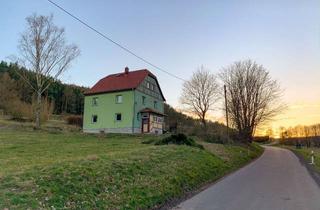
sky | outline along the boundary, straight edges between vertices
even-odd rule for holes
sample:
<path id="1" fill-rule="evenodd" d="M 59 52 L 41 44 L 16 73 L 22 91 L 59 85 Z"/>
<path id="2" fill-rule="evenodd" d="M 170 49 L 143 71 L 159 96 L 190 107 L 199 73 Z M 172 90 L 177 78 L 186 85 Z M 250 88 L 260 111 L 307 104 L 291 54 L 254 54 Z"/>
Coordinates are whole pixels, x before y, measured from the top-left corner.
<path id="1" fill-rule="evenodd" d="M 154 64 L 184 79 L 189 79 L 194 71 L 202 65 L 214 73 L 218 73 L 223 68 L 237 61 L 245 59 L 252 59 L 261 64 L 269 71 L 273 78 L 279 81 L 284 91 L 283 100 L 288 106 L 284 113 L 271 122 L 267 126 L 277 128 L 281 125 L 288 127 L 299 124 L 311 124 L 320 122 L 320 0 L 227 0 L 223 1 L 175 0 L 152 1 L 148 0 L 116 0 L 112 1 L 100 0 L 91 1 L 87 0 L 53 0 L 58 4 L 85 21 L 114 40 L 120 43 Z M 147 68 L 156 75 L 169 105 L 179 108 L 179 96 L 181 95 L 182 81 L 168 75 L 139 60 L 91 31 L 52 5 L 46 0 L 1 0 L 0 27 L 0 60 L 8 60 L 8 56 L 18 55 L 17 46 L 20 34 L 25 30 L 26 23 L 25 18 L 34 13 L 45 15 L 53 14 L 55 24 L 66 29 L 66 37 L 68 42 L 78 44 L 82 54 L 75 60 L 70 68 L 60 79 L 64 82 L 90 87 L 103 77 L 109 74 L 123 71 L 126 66 L 133 70 Z M 222 120 L 222 113 L 217 110 L 212 117 L 218 120 Z"/>

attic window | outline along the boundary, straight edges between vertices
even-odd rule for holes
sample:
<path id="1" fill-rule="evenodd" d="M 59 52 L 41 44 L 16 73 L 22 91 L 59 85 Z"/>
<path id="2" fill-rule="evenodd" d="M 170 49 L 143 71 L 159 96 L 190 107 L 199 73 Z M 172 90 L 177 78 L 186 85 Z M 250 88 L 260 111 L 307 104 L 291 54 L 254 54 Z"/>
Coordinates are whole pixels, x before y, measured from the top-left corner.
<path id="1" fill-rule="evenodd" d="M 154 90 L 154 86 L 155 85 L 151 84 L 151 90 Z"/>
<path id="2" fill-rule="evenodd" d="M 148 81 L 147 83 L 147 87 L 149 90 L 150 86 L 150 83 Z"/>

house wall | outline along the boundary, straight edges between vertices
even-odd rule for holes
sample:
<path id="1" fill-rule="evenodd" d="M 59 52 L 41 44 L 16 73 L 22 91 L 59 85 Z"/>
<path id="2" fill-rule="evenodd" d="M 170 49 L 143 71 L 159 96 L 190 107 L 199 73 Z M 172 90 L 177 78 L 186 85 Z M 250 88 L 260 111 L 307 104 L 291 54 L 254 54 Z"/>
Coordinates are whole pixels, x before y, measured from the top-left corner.
<path id="1" fill-rule="evenodd" d="M 161 134 L 163 133 L 163 126 L 164 118 L 161 116 L 159 116 L 152 114 L 150 116 L 150 133 Z"/>
<path id="2" fill-rule="evenodd" d="M 85 96 L 83 130 L 85 132 L 92 132 L 97 133 L 103 131 L 107 133 L 132 133 L 133 115 L 133 111 L 134 91 L 125 91 L 110 93 L 93 95 L 89 96 Z M 122 103 L 116 103 L 116 95 L 122 95 Z M 121 121 L 116 121 L 116 113 L 121 113 L 122 117 Z M 92 105 L 92 100 L 96 97 L 98 98 L 98 102 L 97 106 Z M 93 114 L 98 116 L 98 121 L 95 123 L 92 122 L 92 118 Z"/>
<path id="3" fill-rule="evenodd" d="M 139 86 L 134 92 L 135 103 L 134 112 L 135 112 L 134 125 L 135 130 L 139 130 L 141 133 L 141 123 L 142 123 L 140 111 L 145 108 L 150 108 L 158 111 L 162 113 L 164 113 L 164 102 L 160 94 L 160 91 L 158 86 L 157 85 L 155 80 L 151 77 L 147 77 L 144 82 L 142 82 Z M 147 81 L 154 85 L 156 87 L 153 91 L 149 89 L 145 86 Z M 142 100 L 143 96 L 146 97 L 146 102 L 144 105 Z M 157 108 L 154 107 L 154 101 L 157 101 Z"/>

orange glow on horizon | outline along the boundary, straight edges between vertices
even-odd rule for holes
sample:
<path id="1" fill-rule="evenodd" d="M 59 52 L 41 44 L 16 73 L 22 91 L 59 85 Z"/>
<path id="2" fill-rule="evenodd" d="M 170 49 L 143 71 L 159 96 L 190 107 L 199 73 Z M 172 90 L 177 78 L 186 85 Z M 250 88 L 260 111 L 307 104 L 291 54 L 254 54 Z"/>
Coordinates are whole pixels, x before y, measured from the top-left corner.
<path id="1" fill-rule="evenodd" d="M 268 123 L 259 127 L 256 131 L 255 136 L 266 136 L 268 129 L 272 131 L 272 138 L 280 138 L 280 133 L 279 128 L 282 127 L 286 128 L 293 127 L 300 125 L 311 125 L 320 123 L 320 100 L 319 102 L 309 103 L 304 102 L 294 103 L 290 104 L 286 110 L 281 114 L 278 115 L 275 119 Z M 209 112 L 207 119 L 212 121 L 221 123 L 225 124 L 225 118 L 221 111 Z M 192 117 L 197 118 L 194 114 L 184 111 L 181 108 L 175 107 L 175 109 L 187 115 Z"/>

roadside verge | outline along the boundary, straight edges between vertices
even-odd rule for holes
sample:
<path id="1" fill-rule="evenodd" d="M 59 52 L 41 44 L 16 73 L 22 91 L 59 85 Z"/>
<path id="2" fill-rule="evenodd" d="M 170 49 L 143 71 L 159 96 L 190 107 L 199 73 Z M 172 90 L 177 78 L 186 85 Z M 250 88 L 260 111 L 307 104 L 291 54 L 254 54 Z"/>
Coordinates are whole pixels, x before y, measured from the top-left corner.
<path id="1" fill-rule="evenodd" d="M 318 185 L 320 188 L 320 173 L 316 170 L 315 166 L 310 164 L 310 160 L 307 160 L 305 156 L 304 156 L 298 151 L 294 149 L 290 148 L 285 147 L 294 153 L 298 158 L 301 164 L 305 166 L 310 174 Z"/>
<path id="2" fill-rule="evenodd" d="M 171 209 L 175 207 L 179 204 L 186 200 L 187 200 L 199 193 L 205 190 L 215 184 L 223 180 L 239 170 L 249 165 L 258 159 L 262 156 L 264 152 L 264 148 L 258 145 L 255 145 L 251 147 L 255 147 L 258 151 L 254 156 L 251 156 L 251 159 L 246 161 L 239 164 L 239 162 L 235 164 L 223 175 L 219 177 L 204 183 L 200 186 L 197 188 L 190 191 L 184 193 L 184 195 L 178 198 L 175 198 L 169 201 L 158 207 L 152 209 L 161 209 L 159 210 Z"/>

